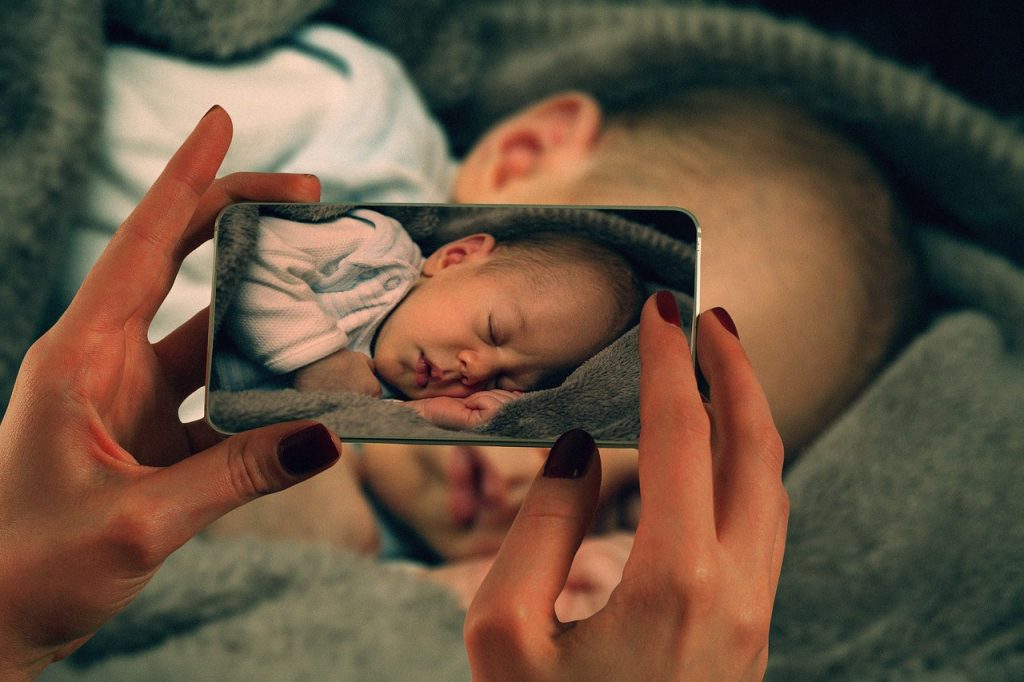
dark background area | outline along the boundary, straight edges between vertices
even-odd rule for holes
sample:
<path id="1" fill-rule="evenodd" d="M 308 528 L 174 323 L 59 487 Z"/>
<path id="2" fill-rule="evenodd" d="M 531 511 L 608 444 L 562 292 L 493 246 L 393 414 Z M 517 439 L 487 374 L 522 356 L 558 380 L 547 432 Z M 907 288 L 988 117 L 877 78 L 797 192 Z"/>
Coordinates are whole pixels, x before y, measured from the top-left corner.
<path id="1" fill-rule="evenodd" d="M 754 0 L 750 2 L 733 4 L 759 7 L 781 17 L 799 18 L 828 31 L 855 39 L 880 53 L 927 72 L 968 98 L 1004 116 L 1018 117 L 1024 114 L 1024 1 L 966 1 L 902 2 L 898 0 L 866 0 L 858 2 L 831 2 L 827 0 Z"/>

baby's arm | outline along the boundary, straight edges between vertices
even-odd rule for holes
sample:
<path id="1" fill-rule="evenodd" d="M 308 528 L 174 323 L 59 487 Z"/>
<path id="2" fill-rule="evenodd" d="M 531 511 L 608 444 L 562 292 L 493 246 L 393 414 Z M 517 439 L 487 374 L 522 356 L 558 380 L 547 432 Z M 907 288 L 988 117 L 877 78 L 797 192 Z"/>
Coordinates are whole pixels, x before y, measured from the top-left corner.
<path id="1" fill-rule="evenodd" d="M 374 373 L 373 360 L 363 353 L 342 349 L 295 371 L 293 381 L 295 388 L 305 391 L 348 391 L 378 397 L 382 394 L 381 386 Z"/>
<path id="2" fill-rule="evenodd" d="M 410 401 L 406 403 L 428 421 L 443 428 L 465 430 L 481 425 L 489 421 L 503 405 L 521 396 L 523 392 L 498 389 L 480 391 L 464 398 L 456 398 L 448 396 L 441 396 Z"/>
<path id="3" fill-rule="evenodd" d="M 312 285 L 325 267 L 326 259 L 323 254 L 314 255 L 295 245 L 288 243 L 266 225 L 265 218 L 261 223 L 261 232 L 257 252 L 240 283 L 226 323 L 234 341 L 245 355 L 278 374 L 289 372 L 329 355 L 348 344 L 348 336 L 338 325 L 338 315 L 329 311 L 321 302 Z M 310 229 L 318 226 L 305 226 Z"/>

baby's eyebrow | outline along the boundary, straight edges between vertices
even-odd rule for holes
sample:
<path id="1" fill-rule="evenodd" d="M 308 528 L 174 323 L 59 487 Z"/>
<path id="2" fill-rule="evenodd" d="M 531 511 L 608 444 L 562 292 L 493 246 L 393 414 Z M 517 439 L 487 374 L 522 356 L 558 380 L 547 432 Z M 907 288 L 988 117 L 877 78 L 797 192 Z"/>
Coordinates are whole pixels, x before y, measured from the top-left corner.
<path id="1" fill-rule="evenodd" d="M 515 336 L 525 337 L 527 329 L 526 319 L 521 309 L 515 301 L 509 301 L 507 305 L 499 306 L 503 311 L 507 309 L 507 313 L 503 312 L 499 315 L 494 314 L 498 306 L 491 309 L 489 325 L 492 334 L 499 339 L 499 343 L 503 345 Z"/>

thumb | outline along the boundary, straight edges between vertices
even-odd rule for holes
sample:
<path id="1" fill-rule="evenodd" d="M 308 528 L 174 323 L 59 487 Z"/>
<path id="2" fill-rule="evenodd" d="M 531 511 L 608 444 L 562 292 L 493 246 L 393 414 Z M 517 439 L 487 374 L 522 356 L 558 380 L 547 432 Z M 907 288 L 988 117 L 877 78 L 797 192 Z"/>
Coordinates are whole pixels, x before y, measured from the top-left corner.
<path id="1" fill-rule="evenodd" d="M 159 506 L 172 513 L 166 514 L 163 534 L 169 544 L 164 549 L 168 555 L 209 524 L 241 505 L 264 495 L 283 490 L 333 465 L 340 458 L 341 444 L 327 428 L 316 422 L 288 422 L 256 429 L 235 435 L 171 466 L 155 471 L 146 480 L 147 496 L 165 503 Z"/>
<path id="2" fill-rule="evenodd" d="M 554 604 L 564 585 L 575 554 L 592 519 L 600 487 L 600 462 L 594 440 L 583 430 L 572 430 L 562 435 L 552 448 L 543 469 L 535 480 L 490 569 L 467 612 L 465 635 L 471 658 L 475 651 L 493 651 L 496 646 L 528 646 L 534 636 L 550 637 L 554 615 Z"/>

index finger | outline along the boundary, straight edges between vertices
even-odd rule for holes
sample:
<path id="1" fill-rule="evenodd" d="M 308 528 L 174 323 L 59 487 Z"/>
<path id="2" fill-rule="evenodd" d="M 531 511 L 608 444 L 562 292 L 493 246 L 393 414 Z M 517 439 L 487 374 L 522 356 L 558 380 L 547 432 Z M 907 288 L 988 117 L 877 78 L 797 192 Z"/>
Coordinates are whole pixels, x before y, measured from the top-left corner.
<path id="1" fill-rule="evenodd" d="M 85 315 L 92 326 L 118 328 L 135 315 L 142 315 L 147 323 L 170 287 L 176 273 L 175 260 L 178 245 L 190 223 L 202 196 L 213 180 L 227 151 L 232 135 L 232 121 L 222 108 L 215 106 L 203 118 L 175 154 L 140 203 L 120 227 L 90 273 L 69 309 L 69 315 Z"/>
<path id="2" fill-rule="evenodd" d="M 639 481 L 642 503 L 633 555 L 638 559 L 648 556 L 658 564 L 670 566 L 695 543 L 709 542 L 715 539 L 715 519 L 709 420 L 698 391 L 687 342 L 679 323 L 678 309 L 674 297 L 668 292 L 659 292 L 647 301 L 641 314 L 639 345 L 641 363 L 640 394 Z"/>

